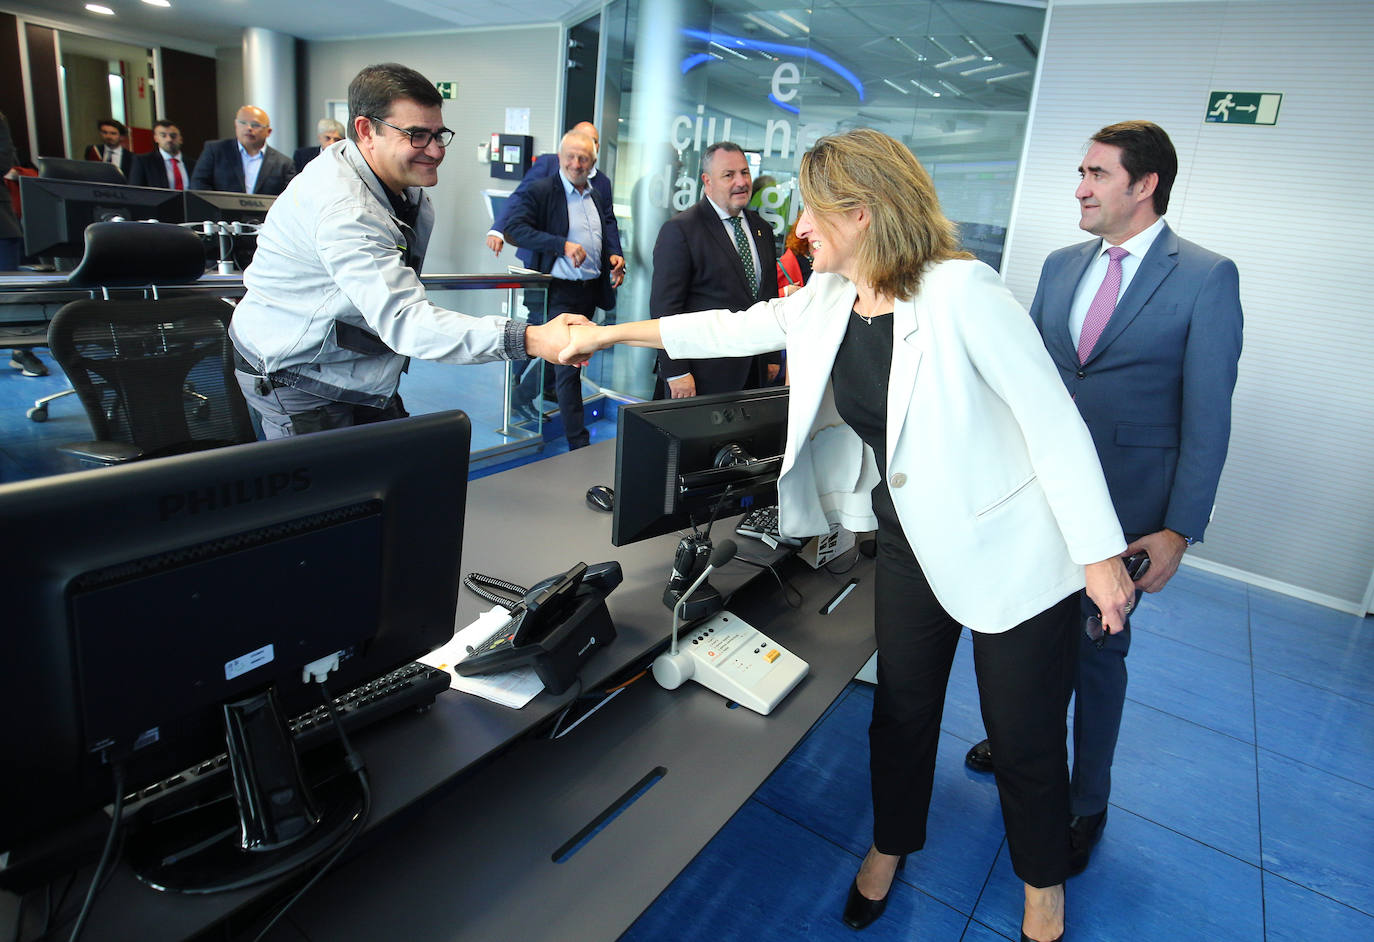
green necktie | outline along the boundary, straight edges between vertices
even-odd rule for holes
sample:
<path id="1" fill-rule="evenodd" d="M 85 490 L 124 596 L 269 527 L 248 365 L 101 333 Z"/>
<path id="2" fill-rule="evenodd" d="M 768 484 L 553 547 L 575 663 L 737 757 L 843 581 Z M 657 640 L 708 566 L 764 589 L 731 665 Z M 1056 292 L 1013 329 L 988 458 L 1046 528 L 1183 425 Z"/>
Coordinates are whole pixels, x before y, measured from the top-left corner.
<path id="1" fill-rule="evenodd" d="M 734 231 L 735 243 L 742 260 L 751 297 L 757 297 L 758 281 L 747 236 L 742 224 L 741 218 L 737 215 L 730 218 Z"/>

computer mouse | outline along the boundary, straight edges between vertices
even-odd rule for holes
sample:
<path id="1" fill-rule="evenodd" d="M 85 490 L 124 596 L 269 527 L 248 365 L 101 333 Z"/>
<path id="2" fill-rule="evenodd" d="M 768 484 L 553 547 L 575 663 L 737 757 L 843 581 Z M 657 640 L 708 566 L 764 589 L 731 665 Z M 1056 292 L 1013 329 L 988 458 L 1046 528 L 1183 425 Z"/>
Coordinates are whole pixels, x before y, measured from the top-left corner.
<path id="1" fill-rule="evenodd" d="M 612 512 L 614 505 L 614 491 L 611 487 L 604 485 L 595 485 L 586 490 L 586 503 L 594 509 L 606 512 Z"/>

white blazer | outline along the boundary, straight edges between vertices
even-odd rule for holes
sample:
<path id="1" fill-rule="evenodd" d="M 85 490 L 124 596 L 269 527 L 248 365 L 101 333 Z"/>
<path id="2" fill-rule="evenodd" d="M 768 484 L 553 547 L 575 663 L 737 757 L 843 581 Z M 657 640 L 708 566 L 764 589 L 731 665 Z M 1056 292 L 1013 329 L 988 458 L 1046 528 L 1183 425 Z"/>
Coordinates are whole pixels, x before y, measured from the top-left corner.
<path id="1" fill-rule="evenodd" d="M 887 481 L 904 532 L 938 600 L 951 616 L 976 631 L 1003 632 L 1084 587 L 1083 565 L 1117 555 L 1126 547 L 1091 439 L 1030 319 L 993 270 L 979 261 L 951 260 L 928 267 L 916 298 L 895 303 L 894 348 L 889 379 Z M 778 484 L 780 530 L 796 537 L 824 532 L 833 520 L 858 533 L 876 528 L 870 494 L 879 477 L 873 453 L 837 414 L 829 377 L 857 294 L 855 286 L 840 275 L 817 274 L 803 289 L 786 298 L 760 302 L 741 314 L 714 310 L 661 319 L 663 344 L 672 358 L 750 355 L 786 347 L 791 382 L 787 447 Z"/>

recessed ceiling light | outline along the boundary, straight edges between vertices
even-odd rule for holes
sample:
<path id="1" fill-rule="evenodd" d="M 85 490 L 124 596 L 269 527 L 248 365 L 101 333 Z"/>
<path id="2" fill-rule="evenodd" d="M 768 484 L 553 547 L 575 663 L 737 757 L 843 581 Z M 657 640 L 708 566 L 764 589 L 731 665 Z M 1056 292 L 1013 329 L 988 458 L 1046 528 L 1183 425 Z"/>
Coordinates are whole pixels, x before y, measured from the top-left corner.
<path id="1" fill-rule="evenodd" d="M 114 10 L 106 6 L 93 3 L 89 3 L 84 6 L 87 11 L 101 15 L 114 16 Z"/>
<path id="2" fill-rule="evenodd" d="M 789 34 L 774 25 L 766 20 L 752 13 L 746 13 L 745 18 L 783 38 L 791 38 Z"/>
<path id="3" fill-rule="evenodd" d="M 170 8 L 171 4 L 168 0 L 142 0 L 143 3 L 153 6 L 163 8 Z"/>
<path id="4" fill-rule="evenodd" d="M 906 89 L 888 79 L 884 78 L 883 82 L 904 95 L 908 95 L 910 93 Z"/>

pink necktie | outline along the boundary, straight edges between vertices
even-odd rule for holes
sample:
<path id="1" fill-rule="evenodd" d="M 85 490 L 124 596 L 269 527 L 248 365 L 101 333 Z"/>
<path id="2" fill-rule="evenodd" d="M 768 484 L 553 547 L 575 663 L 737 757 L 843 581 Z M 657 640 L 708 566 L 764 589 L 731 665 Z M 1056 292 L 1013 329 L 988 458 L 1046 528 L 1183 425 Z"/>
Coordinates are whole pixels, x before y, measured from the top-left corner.
<path id="1" fill-rule="evenodd" d="M 182 190 L 184 186 L 183 179 L 179 166 L 179 162 L 177 158 L 171 158 L 170 162 L 172 167 L 173 175 L 173 188 L 177 190 Z"/>
<path id="2" fill-rule="evenodd" d="M 1111 317 L 1117 302 L 1122 280 L 1122 258 L 1129 254 L 1124 248 L 1114 246 L 1107 249 L 1109 260 L 1107 272 L 1087 311 L 1080 335 L 1077 351 L 1080 363 L 1086 362 Z"/>

